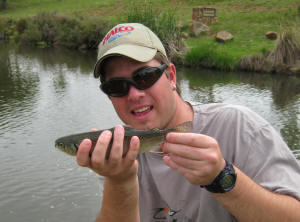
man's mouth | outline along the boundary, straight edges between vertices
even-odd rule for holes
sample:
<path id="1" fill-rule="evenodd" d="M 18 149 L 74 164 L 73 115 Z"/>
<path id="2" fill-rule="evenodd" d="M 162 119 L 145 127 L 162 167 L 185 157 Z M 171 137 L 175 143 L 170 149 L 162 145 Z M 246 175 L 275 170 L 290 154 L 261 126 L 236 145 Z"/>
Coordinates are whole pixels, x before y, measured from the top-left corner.
<path id="1" fill-rule="evenodd" d="M 153 108 L 153 106 L 144 106 L 146 107 L 142 107 L 138 109 L 136 109 L 132 111 L 131 111 L 134 115 L 138 115 L 146 113 L 152 110 Z"/>

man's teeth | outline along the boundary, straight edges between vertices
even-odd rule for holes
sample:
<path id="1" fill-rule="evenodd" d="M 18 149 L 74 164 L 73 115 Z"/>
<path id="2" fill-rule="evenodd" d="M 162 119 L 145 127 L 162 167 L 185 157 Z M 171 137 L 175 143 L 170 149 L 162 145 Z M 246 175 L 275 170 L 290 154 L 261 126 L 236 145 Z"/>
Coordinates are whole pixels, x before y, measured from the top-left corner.
<path id="1" fill-rule="evenodd" d="M 134 110 L 134 113 L 140 113 L 145 111 L 151 108 L 149 107 L 151 106 L 146 106 L 148 107 L 139 108 L 141 109 Z"/>

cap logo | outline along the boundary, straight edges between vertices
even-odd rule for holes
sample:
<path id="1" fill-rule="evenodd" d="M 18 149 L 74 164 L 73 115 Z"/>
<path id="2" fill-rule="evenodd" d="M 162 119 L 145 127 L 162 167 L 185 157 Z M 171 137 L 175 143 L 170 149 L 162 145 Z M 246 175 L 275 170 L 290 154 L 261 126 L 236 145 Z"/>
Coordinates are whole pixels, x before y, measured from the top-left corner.
<path id="1" fill-rule="evenodd" d="M 130 32 L 134 30 L 134 27 L 130 26 L 119 26 L 112 30 L 105 36 L 103 40 L 102 45 L 105 45 L 108 41 L 108 43 L 113 41 L 121 37 L 132 33 Z"/>

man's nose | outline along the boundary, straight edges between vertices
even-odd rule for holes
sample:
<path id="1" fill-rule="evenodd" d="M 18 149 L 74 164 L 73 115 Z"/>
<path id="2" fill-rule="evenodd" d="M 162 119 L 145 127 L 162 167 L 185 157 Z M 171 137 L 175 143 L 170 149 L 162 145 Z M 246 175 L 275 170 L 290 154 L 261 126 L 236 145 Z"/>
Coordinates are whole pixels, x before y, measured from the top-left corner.
<path id="1" fill-rule="evenodd" d="M 145 96 L 145 92 L 144 90 L 140 90 L 135 87 L 136 86 L 131 85 L 128 93 L 128 99 L 133 100 L 137 100 L 144 96 Z"/>

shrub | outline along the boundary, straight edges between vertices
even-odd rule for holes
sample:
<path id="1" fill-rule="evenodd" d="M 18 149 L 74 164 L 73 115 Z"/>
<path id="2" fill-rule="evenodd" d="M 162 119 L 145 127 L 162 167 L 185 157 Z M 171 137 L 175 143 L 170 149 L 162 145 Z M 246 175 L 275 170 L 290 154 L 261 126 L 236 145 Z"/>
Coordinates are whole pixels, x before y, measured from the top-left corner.
<path id="1" fill-rule="evenodd" d="M 28 25 L 27 27 L 22 34 L 22 35 L 19 36 L 19 39 L 22 44 L 34 45 L 42 41 L 42 34 L 39 29 L 38 24 L 34 23 L 28 23 Z"/>
<path id="2" fill-rule="evenodd" d="M 16 29 L 20 35 L 21 34 L 22 34 L 27 27 L 28 23 L 27 25 L 27 20 L 23 18 L 22 18 L 18 20 L 17 20 L 16 25 Z"/>
<path id="3" fill-rule="evenodd" d="M 46 46 L 50 45 L 63 46 L 69 48 L 78 48 L 84 45 L 88 48 L 96 48 L 98 43 L 104 36 L 107 30 L 107 23 L 101 20 L 89 18 L 89 19 L 77 16 L 67 16 L 59 15 L 54 12 L 50 13 L 42 13 L 28 19 L 24 21 L 19 21 L 17 28 L 19 35 L 20 42 L 24 44 L 35 44 L 41 46 Z"/>
<path id="4" fill-rule="evenodd" d="M 15 25 L 14 24 L 15 22 L 13 20 L 9 19 L 4 19 L 0 18 L 0 40 L 9 40 L 12 35 L 13 37 L 14 33 L 14 29 Z"/>

